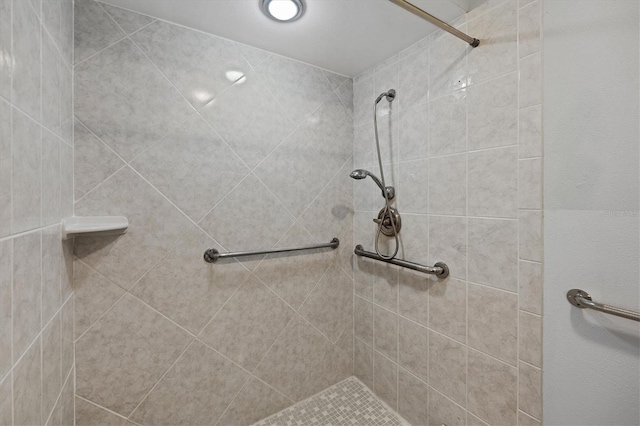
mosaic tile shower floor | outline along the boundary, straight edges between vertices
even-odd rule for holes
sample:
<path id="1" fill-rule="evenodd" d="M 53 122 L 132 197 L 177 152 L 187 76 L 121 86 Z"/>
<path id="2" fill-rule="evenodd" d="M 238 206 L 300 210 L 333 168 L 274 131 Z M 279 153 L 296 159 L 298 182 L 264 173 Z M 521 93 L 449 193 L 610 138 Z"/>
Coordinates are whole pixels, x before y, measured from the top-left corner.
<path id="1" fill-rule="evenodd" d="M 353 376 L 319 393 L 312 397 L 258 422 L 253 426 L 321 426 L 332 425 L 337 426 L 350 425 L 366 426 L 370 425 L 381 426 L 407 426 L 409 424 L 377 398 L 364 384 Z"/>

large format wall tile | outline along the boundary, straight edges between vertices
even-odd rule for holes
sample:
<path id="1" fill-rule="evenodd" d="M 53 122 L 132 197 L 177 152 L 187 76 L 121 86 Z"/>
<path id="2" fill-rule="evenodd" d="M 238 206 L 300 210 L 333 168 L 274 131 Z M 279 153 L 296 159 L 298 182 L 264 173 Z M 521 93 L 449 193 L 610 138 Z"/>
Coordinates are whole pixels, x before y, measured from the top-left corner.
<path id="1" fill-rule="evenodd" d="M 40 26 L 38 17 L 28 1 L 13 1 L 12 15 L 13 19 L 12 30 L 13 51 L 12 94 L 12 99 L 15 105 L 36 120 L 40 120 L 41 112 L 41 47 Z"/>
<path id="2" fill-rule="evenodd" d="M 79 0 L 75 2 L 74 13 L 74 55 L 76 64 L 114 43 L 125 36 L 117 25 L 102 8 L 98 3 L 92 0 Z"/>
<path id="3" fill-rule="evenodd" d="M 12 167 L 12 202 L 13 206 L 12 223 L 12 233 L 18 233 L 36 228 L 41 225 L 41 176 L 42 170 L 41 127 L 37 122 L 14 108 L 13 114 Z"/>
<path id="4" fill-rule="evenodd" d="M 271 87 L 275 88 L 279 94 L 287 94 L 276 97 L 276 101 L 280 103 L 296 125 L 321 105 L 324 101 L 332 95 L 331 86 L 324 72 L 315 67 L 277 55 L 273 55 L 255 68 L 265 76 Z"/>
<path id="5" fill-rule="evenodd" d="M 167 23 L 157 21 L 132 36 L 133 40 L 174 84 L 195 107 L 200 108 L 214 99 L 222 92 L 250 71 L 250 66 L 231 41 Z"/>
<path id="6" fill-rule="evenodd" d="M 202 425 L 215 424 L 226 408 L 236 396 L 248 378 L 248 374 L 232 363 L 199 342 L 194 342 L 172 367 L 131 416 L 132 420 L 140 424 L 183 424 Z"/>
<path id="7" fill-rule="evenodd" d="M 140 29 L 154 21 L 153 18 L 103 3 L 101 3 L 102 8 L 107 12 L 126 34 L 130 35 Z"/>
<path id="8" fill-rule="evenodd" d="M 45 326 L 62 305 L 62 292 L 61 287 L 62 269 L 62 260 L 61 226 L 52 226 L 44 229 L 42 233 L 42 270 L 43 270 L 41 287 L 42 297 L 42 325 Z"/>
<path id="9" fill-rule="evenodd" d="M 259 380 L 252 378 L 245 385 L 233 402 L 219 421 L 219 425 L 248 425 L 258 421 L 289 406 L 294 402 Z"/>
<path id="10" fill-rule="evenodd" d="M 329 338 L 332 342 L 336 342 L 345 328 L 349 324 L 353 314 L 353 303 L 352 299 L 353 289 L 353 280 L 341 269 L 335 265 L 328 270 L 304 303 L 300 308 L 300 313 L 304 316 Z"/>
<path id="11" fill-rule="evenodd" d="M 518 164 L 516 147 L 499 149 L 470 153 L 468 159 L 468 177 L 469 183 L 468 190 L 469 196 L 468 203 L 469 215 L 483 217 L 506 217 L 515 218 L 517 214 L 518 200 Z"/>
<path id="12" fill-rule="evenodd" d="M 516 365 L 517 351 L 517 320 L 518 302 L 517 295 L 510 293 L 485 287 L 470 284 L 468 291 L 468 342 L 470 346 L 496 357 L 512 365 Z"/>
<path id="13" fill-rule="evenodd" d="M 200 331 L 227 301 L 236 290 L 247 279 L 249 272 L 234 260 L 213 265 L 203 261 L 202 256 L 206 249 L 218 247 L 210 238 L 194 227 L 187 231 L 181 241 L 131 289 L 132 293 L 196 335 Z"/>
<path id="14" fill-rule="evenodd" d="M 128 40 L 123 40 L 77 66 L 75 70 L 75 112 L 79 120 L 103 141 L 127 161 L 132 159 L 187 119 L 193 110 L 190 106 L 134 44 Z"/>
<path id="15" fill-rule="evenodd" d="M 277 89 L 263 73 L 255 71 L 248 74 L 217 97 L 214 102 L 209 103 L 201 109 L 202 115 L 250 168 L 254 168 L 290 133 L 294 130 L 296 123 L 277 102 L 279 95 Z M 242 114 L 237 113 L 242 110 Z"/>
<path id="16" fill-rule="evenodd" d="M 13 410 L 12 403 L 12 378 L 9 373 L 3 380 L 0 380 L 0 424 L 5 425 L 11 425 L 12 423 Z"/>
<path id="17" fill-rule="evenodd" d="M 41 339 L 38 337 L 25 353 L 21 360 L 16 365 L 12 374 L 13 380 L 13 419 L 15 425 L 36 425 L 44 423 L 41 419 L 42 387 L 41 372 L 42 372 L 41 355 Z"/>
<path id="18" fill-rule="evenodd" d="M 429 47 L 430 51 L 429 72 L 431 95 L 432 99 L 465 87 L 467 86 L 468 79 L 467 64 L 467 53 L 468 47 L 453 36 L 446 32 L 442 31 L 438 31 L 432 37 Z M 467 28 L 465 23 L 461 22 L 456 27 L 465 33 Z"/>
<path id="19" fill-rule="evenodd" d="M 454 402 L 432 388 L 429 388 L 428 399 L 429 424 L 436 426 L 442 425 L 444 424 L 448 426 L 462 426 L 466 424 L 464 408 L 454 403 Z"/>
<path id="20" fill-rule="evenodd" d="M 41 339 L 42 345 L 42 418 L 48 417 L 49 413 L 51 413 L 62 388 L 61 356 L 62 352 L 61 345 L 62 344 L 60 315 L 56 315 L 48 325 L 43 330 Z"/>
<path id="21" fill-rule="evenodd" d="M 221 353 L 248 370 L 253 371 L 281 332 L 289 322 L 294 312 L 256 279 L 252 277 L 242 286 L 202 332 L 199 337 Z"/>
<path id="22" fill-rule="evenodd" d="M 12 53 L 12 45 L 11 40 L 12 24 L 11 20 L 12 16 L 12 0 L 2 0 L 0 3 L 0 55 L 3 57 L 11 57 Z M 4 60 L 0 65 L 0 96 L 10 100 L 11 97 L 11 83 L 12 69 Z M 3 117 L 2 122 L 5 122 Z"/>
<path id="23" fill-rule="evenodd" d="M 485 83 L 473 86 L 468 89 L 468 146 L 469 150 L 485 149 L 495 147 L 515 145 L 517 141 L 518 131 L 518 113 L 517 109 L 518 103 L 518 92 L 517 88 L 518 76 L 517 72 L 507 75 Z"/>
<path id="24" fill-rule="evenodd" d="M 429 367 L 428 363 L 429 357 L 429 333 L 427 328 L 406 319 L 400 317 L 399 321 L 398 342 L 398 364 L 403 367 L 424 381 L 428 381 L 428 371 Z"/>
<path id="25" fill-rule="evenodd" d="M 431 101 L 429 105 L 430 110 L 429 121 L 429 156 L 436 156 L 462 152 L 466 151 L 467 139 L 467 128 L 466 124 L 467 112 L 467 94 L 466 90 L 461 90 Z"/>
<path id="26" fill-rule="evenodd" d="M 188 228 L 188 220 L 153 188 L 129 168 L 124 168 L 75 205 L 76 215 L 98 216 L 103 215 L 122 215 L 128 218 L 130 226 L 125 235 L 114 237 L 83 237 L 76 239 L 75 251 L 80 259 L 122 287 L 129 288 L 163 256 L 178 240 Z"/>
<path id="27" fill-rule="evenodd" d="M 468 410 L 490 424 L 508 425 L 516 423 L 517 399 L 517 369 L 476 351 L 470 349 L 468 356 L 468 377 L 467 396 Z"/>
<path id="28" fill-rule="evenodd" d="M 43 226 L 59 224 L 62 218 L 61 206 L 61 144 L 64 143 L 53 134 L 42 127 L 42 143 L 41 148 L 42 174 L 41 176 L 43 185 L 41 202 L 42 216 L 41 220 Z"/>
<path id="29" fill-rule="evenodd" d="M 42 69 L 49 71 L 41 74 L 42 115 L 42 124 L 57 135 L 60 135 L 61 127 L 61 105 L 62 87 L 61 83 L 62 59 L 59 55 L 53 40 L 49 36 L 46 31 L 42 31 Z M 46 1 L 45 4 L 59 4 L 58 2 Z M 58 13 L 57 19 L 59 28 L 60 17 Z"/>
<path id="30" fill-rule="evenodd" d="M 74 132 L 75 136 L 73 153 L 74 155 L 74 168 L 75 198 L 80 199 L 89 191 L 97 186 L 123 166 L 124 164 L 120 158 L 104 144 L 94 136 L 77 120 L 75 120 Z"/>
<path id="31" fill-rule="evenodd" d="M 344 141 L 353 139 L 351 120 L 341 103 L 335 99 L 330 99 L 299 127 L 258 166 L 255 173 L 279 199 L 295 217 L 299 216 L 351 155 L 351 147 L 345 144 Z"/>
<path id="32" fill-rule="evenodd" d="M 466 389 L 467 381 L 466 366 L 467 350 L 464 345 L 434 332 L 429 332 L 429 381 L 430 385 L 462 406 L 466 405 Z"/>
<path id="33" fill-rule="evenodd" d="M 374 350 L 374 385 L 373 389 L 380 398 L 390 406 L 393 410 L 397 410 L 397 391 L 398 369 L 397 364 L 396 364 L 385 357 L 378 352 Z"/>
<path id="34" fill-rule="evenodd" d="M 75 337 L 79 337 L 97 320 L 124 294 L 124 290 L 77 259 L 74 263 L 74 292 L 76 305 L 74 319 Z"/>
<path id="35" fill-rule="evenodd" d="M 273 247 L 294 222 L 294 218 L 290 215 L 284 207 L 254 175 L 249 175 L 241 182 L 225 197 L 224 201 L 216 206 L 200 223 L 204 230 L 213 237 L 227 250 L 248 250 L 263 249 Z"/>
<path id="36" fill-rule="evenodd" d="M 429 105 L 425 104 L 416 107 L 404 112 L 400 117 L 401 121 L 399 132 L 399 156 L 401 161 L 405 161 L 415 159 L 427 158 L 431 144 L 430 140 L 431 136 L 430 130 L 432 116 L 429 110 Z M 367 148 L 373 148 L 370 137 L 365 142 Z M 372 130 L 371 126 L 366 126 L 366 129 Z"/>
<path id="37" fill-rule="evenodd" d="M 10 105 L 2 99 L 0 99 L 0 182 L 11 182 L 11 164 L 12 160 L 11 149 L 12 140 L 11 132 L 12 118 L 11 120 L 12 109 Z M 11 220 L 12 208 L 11 195 L 12 189 L 11 185 L 4 184 L 0 186 L 0 238 L 11 234 L 11 228 L 12 224 Z"/>
<path id="38" fill-rule="evenodd" d="M 481 40 L 481 48 L 472 49 L 468 56 L 469 66 L 469 81 L 473 84 L 516 70 L 518 66 L 517 23 L 517 1 L 510 0 L 499 6 L 476 18 L 469 21 L 468 26 L 469 33 Z"/>
<path id="39" fill-rule="evenodd" d="M 427 402 L 428 400 L 428 386 L 400 368 L 398 379 L 398 412 L 413 425 L 417 425 L 426 424 L 428 413 L 429 411 Z"/>
<path id="40" fill-rule="evenodd" d="M 130 295 L 126 295 L 111 310 L 96 323 L 90 329 L 76 344 L 77 374 L 77 392 L 79 396 L 86 398 L 122 415 L 128 416 L 189 343 L 190 337 L 182 330 L 150 309 Z"/>
<path id="41" fill-rule="evenodd" d="M 469 219 L 469 267 L 468 276 L 470 281 L 512 291 L 517 291 L 517 251 L 517 221 L 511 220 L 487 219 Z"/>
<path id="42" fill-rule="evenodd" d="M 36 337 L 41 329 L 41 281 L 42 277 L 41 266 L 41 231 L 36 231 L 13 239 L 13 310 L 12 314 L 13 322 L 13 359 L 18 360 Z"/>
<path id="43" fill-rule="evenodd" d="M 84 399 L 76 397 L 75 404 L 75 423 L 77 426 L 104 425 L 121 426 L 125 425 L 126 420 L 124 417 L 120 417 L 89 402 Z"/>
<path id="44" fill-rule="evenodd" d="M 349 176 L 352 164 L 348 161 L 328 185 L 324 188 L 299 219 L 299 223 L 320 243 L 329 242 L 333 237 L 343 238 L 350 235 L 353 230 L 353 201 L 351 180 Z M 341 247 L 346 247 L 346 241 L 341 241 Z"/>
<path id="45" fill-rule="evenodd" d="M 299 401 L 351 375 L 351 360 L 303 319 L 296 315 L 270 350 L 256 370 L 256 375 L 261 379 L 295 401 Z"/>
<path id="46" fill-rule="evenodd" d="M 193 220 L 198 221 L 204 216 L 250 172 L 242 162 L 212 130 L 206 122 L 199 117 L 194 117 L 184 123 L 136 159 L 132 164 L 146 179 L 175 204 Z"/>
<path id="47" fill-rule="evenodd" d="M 0 378 L 4 377 L 7 372 L 11 369 L 12 365 L 12 267 L 12 240 L 0 241 Z"/>
<path id="48" fill-rule="evenodd" d="M 333 263 L 330 257 L 326 252 L 326 248 L 308 251 L 267 255 L 254 271 L 255 275 L 285 301 L 297 310 Z M 294 247 L 307 245 L 313 243 L 313 239 L 306 230 L 296 224 L 283 237 L 276 247 Z"/>

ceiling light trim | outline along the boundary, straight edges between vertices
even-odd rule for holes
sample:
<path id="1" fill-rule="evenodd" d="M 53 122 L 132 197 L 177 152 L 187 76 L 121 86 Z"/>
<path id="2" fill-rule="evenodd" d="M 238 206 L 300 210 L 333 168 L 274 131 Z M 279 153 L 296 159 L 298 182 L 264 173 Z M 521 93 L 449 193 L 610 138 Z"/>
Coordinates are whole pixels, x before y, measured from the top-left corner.
<path id="1" fill-rule="evenodd" d="M 292 22 L 297 20 L 304 14 L 305 10 L 305 5 L 303 0 L 285 0 L 289 3 L 296 8 L 297 12 L 295 14 L 282 19 L 274 15 L 273 10 L 269 6 L 276 1 L 281 2 L 284 0 L 260 0 L 260 6 L 263 13 L 270 19 L 277 22 L 281 23 L 285 23 Z"/>

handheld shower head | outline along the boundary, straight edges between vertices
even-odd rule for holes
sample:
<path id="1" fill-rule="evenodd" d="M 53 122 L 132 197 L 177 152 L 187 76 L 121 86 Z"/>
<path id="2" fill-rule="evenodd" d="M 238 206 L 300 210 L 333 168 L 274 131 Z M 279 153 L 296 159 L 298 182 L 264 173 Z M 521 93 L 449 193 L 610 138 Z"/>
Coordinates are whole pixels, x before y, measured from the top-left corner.
<path id="1" fill-rule="evenodd" d="M 369 173 L 368 171 L 362 169 L 358 169 L 351 172 L 350 177 L 357 180 L 365 179 Z"/>
<path id="2" fill-rule="evenodd" d="M 385 191 L 382 183 L 380 179 L 369 171 L 362 169 L 357 169 L 350 173 L 350 177 L 357 180 L 361 180 L 366 178 L 367 176 L 371 177 L 380 189 L 381 191 Z M 387 186 L 386 190 L 389 201 L 395 197 L 395 189 L 391 186 Z M 383 192 L 382 196 L 385 197 L 384 192 Z"/>
<path id="3" fill-rule="evenodd" d="M 394 89 L 390 89 L 390 90 L 379 95 L 375 103 L 377 104 L 382 100 L 385 96 L 388 102 L 392 102 L 395 98 L 396 96 L 396 92 Z"/>

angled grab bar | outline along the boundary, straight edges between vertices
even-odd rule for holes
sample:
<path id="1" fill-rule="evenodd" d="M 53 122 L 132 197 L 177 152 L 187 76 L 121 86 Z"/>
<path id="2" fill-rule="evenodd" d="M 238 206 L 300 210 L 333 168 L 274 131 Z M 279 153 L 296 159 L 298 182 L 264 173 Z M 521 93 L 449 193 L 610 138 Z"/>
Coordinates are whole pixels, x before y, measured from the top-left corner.
<path id="1" fill-rule="evenodd" d="M 331 242 L 324 244 L 311 245 L 307 246 L 290 248 L 279 248 L 263 250 L 222 253 L 215 249 L 209 249 L 204 252 L 204 260 L 208 263 L 215 263 L 218 259 L 237 257 L 249 256 L 265 254 L 289 252 L 327 248 L 336 249 L 339 245 L 339 238 L 333 238 Z"/>
<path id="2" fill-rule="evenodd" d="M 427 274 L 435 275 L 439 278 L 446 278 L 449 274 L 449 268 L 444 262 L 438 262 L 433 266 L 427 266 L 400 259 L 385 259 L 375 253 L 364 250 L 362 245 L 356 245 L 354 252 L 356 255 L 369 258 L 383 262 L 392 264 Z"/>
<path id="3" fill-rule="evenodd" d="M 622 308 L 615 307 L 610 305 L 600 303 L 593 301 L 590 295 L 585 291 L 578 289 L 573 289 L 568 291 L 566 296 L 568 301 L 574 306 L 584 309 L 592 309 L 609 314 L 636 321 L 640 321 L 640 313 Z"/>

